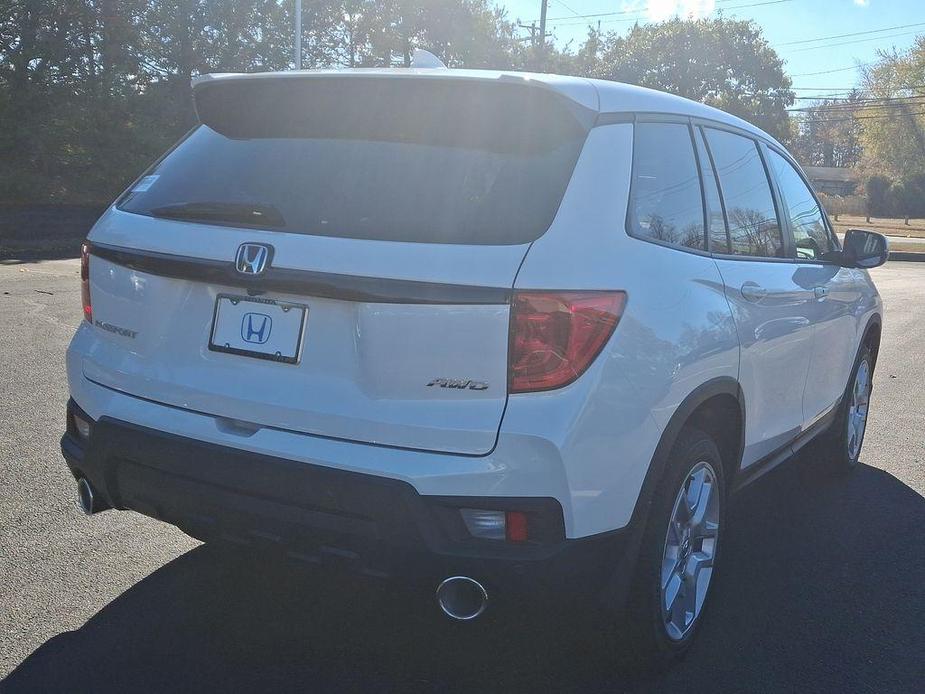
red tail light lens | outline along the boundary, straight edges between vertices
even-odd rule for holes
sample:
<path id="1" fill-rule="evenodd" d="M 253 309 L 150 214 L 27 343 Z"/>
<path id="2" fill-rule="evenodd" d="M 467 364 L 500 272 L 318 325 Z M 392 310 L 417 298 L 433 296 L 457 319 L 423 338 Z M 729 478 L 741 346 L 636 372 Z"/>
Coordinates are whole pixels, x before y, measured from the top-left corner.
<path id="1" fill-rule="evenodd" d="M 543 292 L 525 291 L 515 293 L 512 306 L 512 325 L 510 351 L 510 392 L 517 393 L 548 390 L 562 387 L 576 380 L 591 364 L 611 336 L 621 317 L 626 301 L 625 292 Z"/>
<path id="2" fill-rule="evenodd" d="M 92 323 L 92 308 L 90 295 L 89 276 L 89 244 L 85 241 L 81 246 L 81 263 L 80 267 L 81 287 L 81 294 L 84 318 L 88 321 Z"/>

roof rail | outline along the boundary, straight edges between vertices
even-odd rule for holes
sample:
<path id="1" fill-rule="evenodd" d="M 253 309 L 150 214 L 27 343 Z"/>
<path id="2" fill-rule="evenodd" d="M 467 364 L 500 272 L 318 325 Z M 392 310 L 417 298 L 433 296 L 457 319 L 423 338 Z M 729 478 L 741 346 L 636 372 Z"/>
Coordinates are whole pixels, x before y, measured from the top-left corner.
<path id="1" fill-rule="evenodd" d="M 430 52 L 422 49 L 415 49 L 412 57 L 411 68 L 428 68 L 447 69 L 447 67 L 437 56 Z"/>

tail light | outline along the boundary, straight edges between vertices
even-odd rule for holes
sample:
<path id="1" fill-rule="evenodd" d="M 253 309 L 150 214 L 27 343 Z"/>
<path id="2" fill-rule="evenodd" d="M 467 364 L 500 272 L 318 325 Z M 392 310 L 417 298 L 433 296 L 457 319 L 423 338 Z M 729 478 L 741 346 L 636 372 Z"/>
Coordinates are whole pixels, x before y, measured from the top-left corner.
<path id="1" fill-rule="evenodd" d="M 89 277 L 89 244 L 85 241 L 81 246 L 81 262 L 80 266 L 81 288 L 81 295 L 84 318 L 88 321 L 92 323 L 92 307 L 90 294 Z"/>
<path id="2" fill-rule="evenodd" d="M 573 292 L 519 291 L 514 294 L 512 307 L 509 367 L 510 393 L 518 393 L 548 390 L 562 387 L 574 381 L 587 369 L 603 348 L 615 329 L 623 312 L 626 300 L 626 292 Z"/>

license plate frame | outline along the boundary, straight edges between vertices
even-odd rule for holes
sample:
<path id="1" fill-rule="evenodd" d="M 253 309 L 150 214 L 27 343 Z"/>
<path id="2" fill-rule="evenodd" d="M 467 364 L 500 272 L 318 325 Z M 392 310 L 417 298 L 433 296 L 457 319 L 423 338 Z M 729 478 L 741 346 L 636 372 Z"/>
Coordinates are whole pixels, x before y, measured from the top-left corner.
<path id="1" fill-rule="evenodd" d="M 217 352 L 293 365 L 300 364 L 302 354 L 309 310 L 307 305 L 294 302 L 262 297 L 243 296 L 225 293 L 216 294 L 208 343 L 208 349 L 213 352 Z M 245 312 L 238 320 L 242 321 L 249 315 L 266 316 L 270 318 L 270 330 L 273 330 L 272 319 L 284 316 L 294 310 L 301 314 L 296 333 L 295 343 L 291 350 L 280 350 L 270 351 L 245 347 L 244 344 L 256 344 L 246 342 L 242 333 L 239 340 L 216 342 L 216 333 L 221 330 L 227 338 L 230 328 L 220 324 L 222 306 L 224 301 L 230 302 L 237 313 L 242 314 L 238 306 L 251 304 L 258 310 Z M 291 332 L 294 324 L 285 326 Z M 262 344 L 268 343 L 270 335 L 266 338 Z"/>

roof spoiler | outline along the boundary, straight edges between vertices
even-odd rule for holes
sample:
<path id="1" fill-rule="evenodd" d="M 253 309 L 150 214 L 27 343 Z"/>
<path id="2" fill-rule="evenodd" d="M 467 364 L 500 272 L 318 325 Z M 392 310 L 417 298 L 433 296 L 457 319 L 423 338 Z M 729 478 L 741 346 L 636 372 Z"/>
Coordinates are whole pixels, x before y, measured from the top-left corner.
<path id="1" fill-rule="evenodd" d="M 310 82 L 333 103 L 331 96 L 338 83 L 341 89 L 349 85 L 355 91 L 363 85 L 369 87 L 379 83 L 383 91 L 390 92 L 400 85 L 404 87 L 429 85 L 436 89 L 452 86 L 452 91 L 479 89 L 497 89 L 502 86 L 520 93 L 533 92 L 533 99 L 545 99 L 544 112 L 552 103 L 567 109 L 584 130 L 592 128 L 598 115 L 595 108 L 591 108 L 550 84 L 527 75 L 499 73 L 488 79 L 461 71 L 444 68 L 420 68 L 421 61 L 433 59 L 421 55 L 426 51 L 418 51 L 412 70 L 394 69 L 382 72 L 357 70 L 295 71 L 260 73 L 214 73 L 199 75 L 191 81 L 195 112 L 200 121 L 228 135 L 231 131 L 214 125 L 220 122 L 241 121 L 244 117 L 241 106 L 246 104 L 249 114 L 267 122 L 284 120 L 291 121 L 298 114 L 297 120 L 304 121 L 309 116 L 304 104 L 286 114 L 281 113 L 280 97 L 296 94 L 292 87 Z"/>

